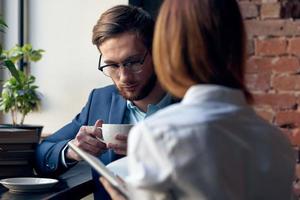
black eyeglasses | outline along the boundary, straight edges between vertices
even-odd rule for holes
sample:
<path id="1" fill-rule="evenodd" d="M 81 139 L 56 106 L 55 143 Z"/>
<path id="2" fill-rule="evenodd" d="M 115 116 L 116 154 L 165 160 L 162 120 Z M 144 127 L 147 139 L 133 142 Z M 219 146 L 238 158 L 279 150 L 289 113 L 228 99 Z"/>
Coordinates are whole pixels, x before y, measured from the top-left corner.
<path id="1" fill-rule="evenodd" d="M 119 63 L 108 64 L 101 66 L 101 60 L 102 54 L 100 54 L 98 66 L 98 69 L 103 72 L 103 74 L 109 77 L 116 77 L 120 75 L 120 67 L 122 66 L 131 72 L 136 74 L 141 72 L 146 57 L 148 53 L 148 50 L 147 50 L 144 55 L 141 59 L 138 59 L 127 61 L 123 63 Z"/>

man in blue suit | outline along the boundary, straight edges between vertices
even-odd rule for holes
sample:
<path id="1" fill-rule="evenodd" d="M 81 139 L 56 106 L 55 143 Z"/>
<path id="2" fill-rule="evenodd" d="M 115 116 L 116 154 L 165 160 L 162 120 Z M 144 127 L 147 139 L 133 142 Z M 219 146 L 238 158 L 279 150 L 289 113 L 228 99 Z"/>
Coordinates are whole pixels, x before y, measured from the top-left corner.
<path id="1" fill-rule="evenodd" d="M 68 148 L 67 144 L 71 141 L 79 147 L 92 154 L 97 156 L 106 164 L 107 164 L 126 155 L 127 145 L 127 137 L 116 136 L 122 143 L 121 145 L 105 144 L 96 139 L 96 137 L 101 137 L 101 130 L 95 127 L 102 126 L 102 123 L 111 123 L 115 124 L 128 123 L 134 124 L 164 107 L 172 103 L 172 98 L 165 92 L 157 81 L 152 62 L 151 51 L 154 25 L 154 21 L 148 13 L 139 8 L 131 6 L 122 5 L 113 7 L 102 14 L 93 29 L 93 44 L 95 44 L 100 52 L 98 68 L 103 74 L 110 77 L 114 83 L 114 85 L 92 90 L 86 104 L 79 114 L 68 124 L 46 139 L 37 147 L 36 156 L 36 169 L 41 175 L 52 176 L 56 176 L 64 172 L 77 163 L 80 159 L 75 152 Z M 97 189 L 95 193 L 95 199 L 105 199 L 98 181 L 98 175 L 93 171 L 93 177 L 95 181 Z"/>

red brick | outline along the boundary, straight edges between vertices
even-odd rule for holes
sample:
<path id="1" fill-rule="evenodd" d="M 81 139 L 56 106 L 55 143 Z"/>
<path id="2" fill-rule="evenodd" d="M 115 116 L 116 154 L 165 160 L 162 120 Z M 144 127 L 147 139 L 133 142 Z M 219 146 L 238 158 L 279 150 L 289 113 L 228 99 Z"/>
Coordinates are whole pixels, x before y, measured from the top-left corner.
<path id="1" fill-rule="evenodd" d="M 275 56 L 284 54 L 286 53 L 287 41 L 285 38 L 269 38 L 271 39 L 266 39 L 260 40 L 262 39 L 256 39 L 255 42 L 255 54 L 258 55 L 271 55 Z"/>
<path id="2" fill-rule="evenodd" d="M 268 110 L 257 109 L 256 111 L 259 116 L 260 116 L 267 121 L 271 123 L 273 122 L 274 114 L 272 111 Z"/>
<path id="3" fill-rule="evenodd" d="M 253 18 L 257 17 L 259 13 L 258 12 L 258 6 L 255 4 L 251 2 L 246 2 L 244 1 L 239 3 L 241 12 L 243 16 L 243 18 Z"/>
<path id="4" fill-rule="evenodd" d="M 254 19 L 250 20 L 244 20 L 247 32 L 248 38 L 253 38 L 253 36 L 295 36 L 300 35 L 300 20 L 294 20 L 296 21 L 279 19 L 263 20 L 257 20 Z"/>
<path id="5" fill-rule="evenodd" d="M 261 17 L 262 19 L 271 18 L 279 18 L 280 16 L 280 11 L 281 7 L 279 3 L 264 3 L 266 4 L 262 4 L 261 9 Z"/>
<path id="6" fill-rule="evenodd" d="M 289 45 L 288 46 L 288 53 L 295 55 L 300 56 L 300 37 L 295 37 L 297 38 L 293 38 L 288 41 Z"/>
<path id="7" fill-rule="evenodd" d="M 300 143 L 300 129 L 298 128 L 294 129 L 293 129 L 289 135 L 290 143 L 291 141 L 292 145 L 298 145 L 299 147 Z M 297 171 L 297 174 L 300 179 L 300 167 Z"/>
<path id="8" fill-rule="evenodd" d="M 247 73 L 270 73 L 272 70 L 272 59 L 274 58 L 266 57 L 259 57 L 253 56 L 249 58 L 247 62 Z"/>
<path id="9" fill-rule="evenodd" d="M 276 124 L 280 126 L 289 124 L 290 125 L 297 127 L 299 127 L 300 123 L 300 112 L 294 111 L 283 111 L 276 113 L 276 115 L 275 120 Z"/>
<path id="10" fill-rule="evenodd" d="M 247 73 L 271 73 L 273 69 L 274 65 L 274 61 L 272 61 L 276 58 L 265 57 L 253 56 L 249 58 L 247 62 Z"/>
<path id="11" fill-rule="evenodd" d="M 295 139 L 295 135 L 292 135 L 292 133 L 293 129 L 283 128 L 279 128 L 284 134 L 288 139 L 290 141 L 291 145 L 292 146 L 294 151 L 295 151 L 295 161 L 296 159 L 296 153 L 298 150 L 299 149 L 297 145 L 296 147 L 297 141 L 294 141 L 298 139 L 296 137 Z"/>
<path id="12" fill-rule="evenodd" d="M 285 35 L 284 31 L 285 21 L 283 20 L 268 20 L 264 21 L 252 20 L 245 20 L 245 25 L 247 32 L 248 37 L 251 38 L 254 36 L 283 36 Z"/>
<path id="13" fill-rule="evenodd" d="M 299 71 L 300 67 L 299 59 L 295 57 L 287 57 L 286 56 L 282 57 L 274 58 L 272 61 L 273 67 L 272 67 L 274 72 L 281 73 L 295 73 Z"/>
<path id="14" fill-rule="evenodd" d="M 270 79 L 270 74 L 262 73 L 258 74 L 246 74 L 246 83 L 248 88 L 252 91 L 266 91 L 270 89 L 271 88 Z"/>
<path id="15" fill-rule="evenodd" d="M 248 89 L 252 91 L 254 91 L 256 87 L 256 84 L 257 74 L 246 74 L 245 77 L 245 81 Z"/>
<path id="16" fill-rule="evenodd" d="M 284 27 L 284 31 L 286 36 L 299 36 L 300 34 L 300 21 L 299 19 L 297 20 L 288 20 L 284 21 L 286 22 Z"/>
<path id="17" fill-rule="evenodd" d="M 256 63 L 256 58 L 254 56 L 250 56 L 248 60 L 246 62 L 246 74 L 257 73 L 258 71 L 258 67 Z"/>
<path id="18" fill-rule="evenodd" d="M 300 67 L 299 59 L 295 57 L 289 57 L 285 56 L 272 58 L 268 57 L 262 57 L 252 56 L 248 59 L 247 64 L 247 73 L 269 73 L 273 72 L 278 73 L 295 73 L 299 71 Z"/>
<path id="19" fill-rule="evenodd" d="M 272 85 L 274 89 L 279 90 L 289 91 L 294 90 L 299 90 L 300 88 L 300 76 L 296 75 L 291 75 L 289 76 L 282 76 L 274 77 L 272 81 Z"/>
<path id="20" fill-rule="evenodd" d="M 275 110 L 277 110 L 292 109 L 297 103 L 297 98 L 292 94 L 254 94 L 255 104 L 256 106 L 261 107 L 266 107 L 271 108 Z"/>

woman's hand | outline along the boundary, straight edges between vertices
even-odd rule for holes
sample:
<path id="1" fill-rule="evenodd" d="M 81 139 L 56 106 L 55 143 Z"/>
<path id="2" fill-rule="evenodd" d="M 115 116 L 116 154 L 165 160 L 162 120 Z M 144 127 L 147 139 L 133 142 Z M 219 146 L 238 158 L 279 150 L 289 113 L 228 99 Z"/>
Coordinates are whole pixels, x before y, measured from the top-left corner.
<path id="1" fill-rule="evenodd" d="M 126 200 L 126 198 L 117 190 L 103 177 L 100 177 L 99 179 L 102 184 L 106 190 L 109 194 L 112 199 L 113 200 Z"/>

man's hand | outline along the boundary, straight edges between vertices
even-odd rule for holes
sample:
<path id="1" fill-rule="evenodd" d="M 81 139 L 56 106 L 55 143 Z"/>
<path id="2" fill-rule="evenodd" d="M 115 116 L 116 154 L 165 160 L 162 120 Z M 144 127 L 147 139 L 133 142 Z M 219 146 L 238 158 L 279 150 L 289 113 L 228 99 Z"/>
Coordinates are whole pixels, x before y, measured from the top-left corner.
<path id="1" fill-rule="evenodd" d="M 76 136 L 72 141 L 75 145 L 87 152 L 95 156 L 97 156 L 104 151 L 107 150 L 106 145 L 107 144 L 103 143 L 97 139 L 97 137 L 102 138 L 101 130 L 96 127 L 101 127 L 103 122 L 102 120 L 97 120 L 94 126 L 82 126 Z M 78 161 L 82 159 L 71 149 L 69 147 L 67 150 L 66 157 L 69 159 L 77 160 Z"/>
<path id="2" fill-rule="evenodd" d="M 116 139 L 120 141 L 120 143 L 119 144 L 115 144 L 109 143 L 108 142 L 107 147 L 113 149 L 113 150 L 116 154 L 125 155 L 127 154 L 127 141 L 128 137 L 129 136 L 125 135 L 118 134 L 117 136 L 116 134 Z"/>
<path id="3" fill-rule="evenodd" d="M 106 190 L 109 194 L 112 200 L 126 200 L 126 198 L 118 191 L 114 188 L 113 187 L 104 177 L 100 177 L 99 179 L 102 184 Z"/>

